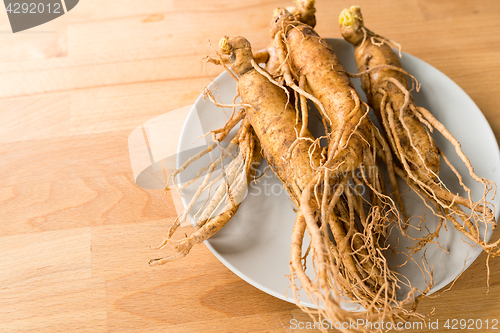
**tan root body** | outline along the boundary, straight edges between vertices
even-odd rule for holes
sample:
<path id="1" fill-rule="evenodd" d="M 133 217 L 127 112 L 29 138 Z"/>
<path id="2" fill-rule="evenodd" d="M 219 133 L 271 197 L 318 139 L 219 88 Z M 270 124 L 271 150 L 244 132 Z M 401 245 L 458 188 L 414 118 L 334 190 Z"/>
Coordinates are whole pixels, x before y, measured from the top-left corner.
<path id="1" fill-rule="evenodd" d="M 366 28 L 359 7 L 354 6 L 349 9 L 344 9 L 339 18 L 340 29 L 343 37 L 355 47 L 355 57 L 363 89 L 367 95 L 368 103 L 374 110 L 388 140 L 394 155 L 399 162 L 403 179 L 428 202 L 436 208 L 435 212 L 440 218 L 444 217 L 468 238 L 480 246 L 490 255 L 500 255 L 499 243 L 488 244 L 483 233 L 479 230 L 496 224 L 494 215 L 486 198 L 487 194 L 494 187 L 493 183 L 476 175 L 469 160 L 462 150 L 460 144 L 448 130 L 426 109 L 415 105 L 408 82 L 407 76 L 413 77 L 403 69 L 397 54 L 389 47 L 393 42 L 374 33 Z M 473 201 L 471 191 L 463 182 L 461 176 L 436 145 L 429 132 L 435 129 L 441 133 L 454 147 L 457 154 L 467 167 L 471 178 L 485 186 L 480 201 Z M 441 158 L 454 171 L 467 196 L 463 197 L 449 191 L 439 177 Z M 420 240 L 420 247 L 438 237 L 442 222 L 424 239 Z"/>

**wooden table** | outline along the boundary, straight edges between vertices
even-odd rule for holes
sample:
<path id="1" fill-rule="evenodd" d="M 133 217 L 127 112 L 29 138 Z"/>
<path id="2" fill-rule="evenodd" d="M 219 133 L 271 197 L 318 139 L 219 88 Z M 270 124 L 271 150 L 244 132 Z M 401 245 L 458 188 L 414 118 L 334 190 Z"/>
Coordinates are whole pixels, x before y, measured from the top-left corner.
<path id="1" fill-rule="evenodd" d="M 203 65 L 201 58 L 212 52 L 207 40 L 216 41 L 225 34 L 246 36 L 258 50 L 269 43 L 268 24 L 274 7 L 291 5 L 288 1 L 172 1 L 83 0 L 69 13 L 51 22 L 24 32 L 12 34 L 4 11 L 0 10 L 0 182 L 0 332 L 291 332 L 290 320 L 309 321 L 308 317 L 292 304 L 274 298 L 245 283 L 216 259 L 204 245 L 196 246 L 188 257 L 165 266 L 149 267 L 147 261 L 159 254 L 147 247 L 160 242 L 176 215 L 171 197 L 160 190 L 144 190 L 134 184 L 126 141 L 130 132 L 148 119 L 193 102 L 203 89 L 220 71 L 218 67 Z M 362 7 L 365 19 L 373 30 L 400 43 L 405 51 L 433 65 L 459 84 L 472 98 L 483 112 L 498 138 L 500 134 L 500 21 L 500 2 L 494 0 L 458 1 L 406 0 L 378 1 L 360 0 L 355 3 L 344 1 L 317 1 L 317 32 L 324 36 L 340 37 L 337 18 L 341 9 L 356 4 Z M 481 255 L 449 292 L 436 299 L 426 299 L 420 304 L 423 312 L 435 307 L 435 317 L 442 325 L 446 319 L 500 319 L 500 259 L 490 260 L 490 293 L 486 295 L 485 255 Z M 193 228 L 185 227 L 179 233 L 189 233 Z M 429 328 L 417 332 L 437 332 Z"/>

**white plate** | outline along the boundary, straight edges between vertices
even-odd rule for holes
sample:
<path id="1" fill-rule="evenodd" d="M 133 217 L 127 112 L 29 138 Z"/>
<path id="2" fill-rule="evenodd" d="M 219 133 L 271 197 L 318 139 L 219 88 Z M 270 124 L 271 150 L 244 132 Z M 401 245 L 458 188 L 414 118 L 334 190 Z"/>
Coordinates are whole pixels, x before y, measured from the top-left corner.
<path id="1" fill-rule="evenodd" d="M 252 285 L 273 296 L 292 302 L 293 298 L 288 286 L 291 234 L 296 214 L 293 210 L 294 206 L 279 181 L 270 172 L 256 184 L 252 185 L 238 212 L 226 226 L 205 243 L 217 258 L 233 272 Z M 416 77 L 422 85 L 421 92 L 413 94 L 416 104 L 430 110 L 462 144 L 463 151 L 470 159 L 478 175 L 500 184 L 499 172 L 500 160 L 498 145 L 492 130 L 480 110 L 465 92 L 448 77 L 430 65 L 404 52 L 401 60 L 405 69 Z M 434 265 L 434 286 L 432 291 L 436 291 L 448 284 L 476 259 L 482 248 L 469 246 L 460 239 L 466 239 L 449 224 L 447 233 L 443 228 L 439 238 L 441 245 L 449 251 L 449 255 L 434 245 L 427 246 L 426 258 L 430 265 Z M 232 110 L 219 108 L 199 96 L 184 125 L 179 142 L 178 152 L 193 151 L 193 142 L 198 146 L 202 143 L 198 137 L 209 131 L 223 126 Z M 471 179 L 464 165 L 456 155 L 452 146 L 435 130 L 433 136 L 437 144 L 465 178 L 466 183 L 476 195 L 482 195 L 482 186 Z M 330 42 L 346 70 L 353 73 L 357 72 L 352 46 L 343 40 L 330 38 Z M 218 85 L 213 90 L 219 100 L 230 104 L 236 92 L 236 83 L 226 72 L 214 79 Z M 414 286 L 425 289 L 424 278 L 416 266 L 409 264 L 398 270 L 408 277 Z M 409 216 L 415 214 L 422 215 L 424 211 L 423 203 L 414 194 L 408 193 L 404 197 Z M 444 164 L 440 176 L 453 192 L 459 192 L 464 195 L 455 176 Z M 180 183 L 190 180 L 199 168 L 209 163 L 208 157 L 201 160 L 177 177 Z M 183 202 L 186 207 L 200 181 L 183 191 Z M 177 161 L 178 168 L 192 153 L 183 153 Z M 430 229 L 436 221 L 428 211 L 427 223 Z M 364 99 L 359 79 L 354 79 L 354 85 Z M 305 305 L 312 306 L 303 294 L 300 301 Z M 391 263 L 401 262 L 402 257 L 392 257 Z M 345 308 L 356 309 L 354 304 L 345 304 Z M 404 249 L 407 244 L 400 242 L 398 249 Z M 499 198 L 492 202 L 498 207 Z"/>

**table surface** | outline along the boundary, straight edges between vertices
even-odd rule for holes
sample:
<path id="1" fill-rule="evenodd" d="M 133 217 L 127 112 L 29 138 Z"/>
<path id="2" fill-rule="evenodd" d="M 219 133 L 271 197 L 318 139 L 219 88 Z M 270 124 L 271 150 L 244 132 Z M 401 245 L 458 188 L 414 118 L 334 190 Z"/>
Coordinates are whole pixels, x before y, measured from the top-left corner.
<path id="1" fill-rule="evenodd" d="M 225 34 L 246 36 L 257 50 L 269 44 L 268 24 L 274 7 L 291 5 L 288 1 L 182 1 L 84 0 L 63 17 L 27 31 L 12 35 L 5 11 L 0 10 L 0 167 L 2 174 L 0 181 L 0 332 L 291 332 L 290 320 L 306 322 L 311 320 L 294 305 L 272 297 L 241 280 L 216 259 L 204 245 L 196 246 L 188 257 L 165 266 L 149 267 L 147 261 L 160 254 L 147 246 L 159 244 L 176 215 L 172 197 L 161 190 L 144 190 L 135 185 L 129 158 L 127 139 L 132 130 L 149 119 L 194 102 L 202 90 L 220 72 L 220 68 L 205 65 L 200 59 L 212 51 L 207 40 L 216 41 Z M 464 89 L 481 109 L 498 139 L 500 133 L 500 19 L 500 2 L 494 0 L 458 1 L 407 0 L 359 1 L 367 25 L 376 32 L 400 43 L 405 51 L 438 68 Z M 439 320 L 441 327 L 447 319 L 500 319 L 500 259 L 490 261 L 490 292 L 486 295 L 486 257 L 483 253 L 449 291 L 437 298 L 426 299 L 420 304 L 423 313 L 435 309 L 432 321 Z M 354 3 L 343 1 L 317 1 L 317 30 L 321 36 L 340 37 L 337 18 L 340 11 Z M 179 234 L 190 233 L 192 227 L 182 227 Z M 422 329 L 417 332 L 437 332 L 431 329 Z"/>

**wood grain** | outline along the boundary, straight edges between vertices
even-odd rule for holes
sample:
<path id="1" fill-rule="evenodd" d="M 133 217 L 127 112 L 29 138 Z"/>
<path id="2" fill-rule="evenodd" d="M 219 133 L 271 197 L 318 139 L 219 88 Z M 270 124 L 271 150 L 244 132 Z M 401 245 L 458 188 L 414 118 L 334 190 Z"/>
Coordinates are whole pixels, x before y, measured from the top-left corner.
<path id="1" fill-rule="evenodd" d="M 147 260 L 167 253 L 148 248 L 159 243 L 177 214 L 171 196 L 160 190 L 145 190 L 135 186 L 128 154 L 127 139 L 132 130 L 146 121 L 171 110 L 193 103 L 202 90 L 221 70 L 205 64 L 201 59 L 212 52 L 208 39 L 215 45 L 221 36 L 241 34 L 247 37 L 256 49 L 265 47 L 270 41 L 268 28 L 272 10 L 278 6 L 288 6 L 292 2 L 251 0 L 243 2 L 224 0 L 205 1 L 153 0 L 145 2 L 130 0 L 85 0 L 64 16 L 28 31 L 12 35 L 5 11 L 0 10 L 0 150 L 0 214 L 0 332 L 291 332 L 290 320 L 309 322 L 309 317 L 292 304 L 274 298 L 245 283 L 217 260 L 204 245 L 196 246 L 188 257 L 161 267 L 148 267 Z M 435 66 L 462 87 L 482 110 L 498 139 L 500 134 L 500 73 L 500 2 L 493 0 L 455 1 L 407 0 L 359 1 L 366 23 L 375 31 L 400 43 L 405 51 Z M 421 311 L 436 310 L 433 319 L 500 319 L 500 260 L 492 258 L 490 264 L 490 291 L 486 296 L 486 256 L 482 254 L 449 291 L 437 298 L 426 299 L 421 304 Z M 350 1 L 317 0 L 318 33 L 327 37 L 340 37 L 337 18 L 341 10 L 352 5 Z M 192 227 L 183 227 L 179 234 L 190 233 Z M 437 332 L 426 328 L 414 332 Z"/>

